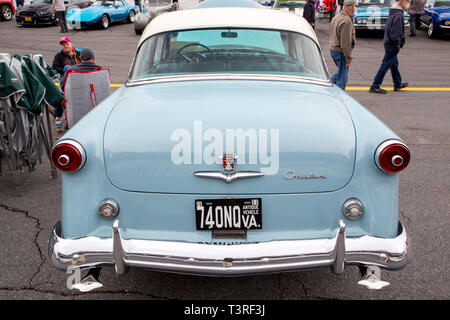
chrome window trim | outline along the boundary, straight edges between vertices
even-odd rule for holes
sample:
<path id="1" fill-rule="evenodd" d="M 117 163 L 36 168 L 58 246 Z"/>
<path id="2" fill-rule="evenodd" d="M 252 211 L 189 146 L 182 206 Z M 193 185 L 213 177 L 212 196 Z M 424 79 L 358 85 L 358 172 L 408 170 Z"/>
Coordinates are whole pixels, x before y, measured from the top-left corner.
<path id="1" fill-rule="evenodd" d="M 153 77 L 149 77 L 137 80 L 128 80 L 125 84 L 125 86 L 130 87 L 144 84 L 169 82 L 186 81 L 213 80 L 253 80 L 274 81 L 297 82 L 317 84 L 330 87 L 334 84 L 329 80 L 324 80 L 313 78 L 302 77 L 296 76 L 260 74 L 223 73 L 220 73 L 218 74 L 195 74 L 173 75 Z"/>
<path id="2" fill-rule="evenodd" d="M 268 31 L 289 32 L 295 33 L 306 37 L 310 39 L 316 45 L 320 55 L 322 59 L 321 60 L 325 73 L 326 79 L 311 78 L 296 76 L 289 76 L 279 75 L 282 77 L 290 77 L 310 79 L 321 82 L 328 82 L 332 85 L 328 68 L 323 55 L 322 49 L 318 41 L 307 34 L 290 30 L 274 29 L 266 28 L 236 27 L 232 27 L 238 29 L 245 29 L 264 30 Z M 155 33 L 140 41 L 137 48 L 131 65 L 128 74 L 127 80 L 125 85 L 127 86 L 128 83 L 133 83 L 136 81 L 141 81 L 141 79 L 137 80 L 132 80 L 131 77 L 135 67 L 135 61 L 138 54 L 143 44 L 153 37 L 158 35 L 162 33 Z M 230 28 L 226 26 L 220 27 L 208 28 L 194 27 L 196 28 L 179 29 L 167 30 L 163 33 L 172 32 L 193 31 L 207 29 Z M 180 75 L 173 75 L 171 76 L 162 76 L 165 77 L 170 77 L 174 76 L 177 77 Z M 159 77 L 151 77 L 154 78 L 161 78 Z M 197 75 L 203 75 L 201 74 L 194 74 Z M 253 75 L 259 75 L 257 74 L 250 74 Z M 189 75 L 182 75 L 185 76 L 191 76 Z M 236 75 L 240 75 L 237 72 Z"/>

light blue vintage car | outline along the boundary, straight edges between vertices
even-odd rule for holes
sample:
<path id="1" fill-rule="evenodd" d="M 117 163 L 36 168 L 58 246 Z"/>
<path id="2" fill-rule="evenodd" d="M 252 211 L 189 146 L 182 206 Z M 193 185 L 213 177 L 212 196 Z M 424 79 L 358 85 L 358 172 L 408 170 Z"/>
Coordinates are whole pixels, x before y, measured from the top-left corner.
<path id="1" fill-rule="evenodd" d="M 331 83 L 316 35 L 308 23 L 289 12 L 256 8 L 223 7 L 175 11 L 156 17 L 143 32 L 127 83 L 86 115 L 55 144 L 52 151 L 53 162 L 62 172 L 62 220 L 56 224 L 49 243 L 49 255 L 56 268 L 63 270 L 70 268 L 91 269 L 112 265 L 118 274 L 125 274 L 131 266 L 167 272 L 220 276 L 237 276 L 330 267 L 337 274 L 343 273 L 346 265 L 360 266 L 362 271 L 372 268 L 400 269 L 407 263 L 407 234 L 398 218 L 398 195 L 399 173 L 409 164 L 410 152 L 404 142 L 378 119 L 343 91 Z"/>
<path id="2" fill-rule="evenodd" d="M 97 0 L 90 5 L 89 7 L 80 9 L 76 7 L 71 7 L 67 12 L 66 18 L 68 27 L 74 29 L 78 29 L 86 27 L 93 27 L 97 26 L 106 30 L 110 25 L 112 23 L 120 21 L 126 21 L 130 23 L 134 22 L 135 15 L 139 12 L 139 7 L 135 5 L 131 5 L 122 0 Z"/>
<path id="3" fill-rule="evenodd" d="M 358 0 L 357 7 L 353 16 L 353 20 L 354 24 L 356 30 L 384 30 L 386 26 L 387 19 L 389 15 L 389 10 L 396 0 Z M 404 11 L 404 23 L 405 27 L 409 27 L 409 14 Z"/>

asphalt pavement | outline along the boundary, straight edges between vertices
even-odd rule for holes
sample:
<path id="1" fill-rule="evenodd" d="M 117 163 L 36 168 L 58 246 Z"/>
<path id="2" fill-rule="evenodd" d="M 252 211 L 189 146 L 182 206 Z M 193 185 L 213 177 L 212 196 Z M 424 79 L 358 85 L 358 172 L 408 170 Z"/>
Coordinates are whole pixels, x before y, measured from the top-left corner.
<path id="1" fill-rule="evenodd" d="M 365 88 L 370 85 L 383 56 L 382 33 L 366 34 L 358 37 L 350 73 L 348 93 L 365 106 L 404 139 L 412 151 L 412 163 L 400 176 L 399 205 L 400 217 L 409 235 L 411 259 L 408 265 L 400 271 L 382 271 L 382 278 L 392 284 L 379 291 L 371 291 L 356 284 L 359 279 L 357 267 L 347 267 L 340 277 L 327 269 L 290 273 L 234 278 L 201 277 L 154 272 L 141 269 L 131 269 L 126 276 L 117 276 L 112 268 L 104 268 L 100 277 L 103 287 L 86 294 L 66 289 L 67 274 L 56 270 L 47 259 L 47 242 L 55 222 L 60 219 L 61 181 L 50 179 L 50 165 L 45 157 L 35 172 L 21 174 L 24 196 L 17 197 L 12 179 L 4 166 L 4 176 L 0 178 L 0 299 L 219 299 L 401 299 L 450 299 L 450 253 L 448 249 L 450 221 L 450 38 L 428 39 L 425 30 L 419 30 L 417 38 L 408 38 L 405 47 L 399 54 L 400 70 L 405 81 L 418 91 L 389 92 L 385 95 L 370 95 Z M 67 34 L 76 47 L 93 49 L 97 64 L 110 68 L 112 83 L 120 84 L 125 81 L 139 40 L 130 24 L 123 23 L 111 26 L 108 30 L 88 30 Z M 58 27 L 18 27 L 13 20 L 9 22 L 0 22 L 0 52 L 42 54 L 50 65 L 59 47 L 58 40 L 61 36 Z M 330 73 L 336 72 L 328 50 L 329 22 L 319 22 L 316 29 Z M 392 80 L 388 73 L 383 85 L 392 89 Z M 441 92 L 427 89 L 444 88 Z"/>

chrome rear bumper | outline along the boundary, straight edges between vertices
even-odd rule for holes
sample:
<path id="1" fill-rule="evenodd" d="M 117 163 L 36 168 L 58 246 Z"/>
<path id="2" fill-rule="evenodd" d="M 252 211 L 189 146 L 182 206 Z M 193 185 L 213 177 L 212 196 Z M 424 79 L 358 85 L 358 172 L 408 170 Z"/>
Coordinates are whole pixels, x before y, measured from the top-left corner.
<path id="1" fill-rule="evenodd" d="M 56 224 L 49 241 L 49 257 L 56 268 L 65 272 L 71 265 L 82 269 L 105 265 L 114 265 L 117 274 L 125 274 L 129 267 L 140 267 L 160 271 L 200 275 L 219 276 L 234 276 L 292 271 L 329 267 L 337 274 L 342 273 L 345 265 L 366 265 L 377 266 L 388 269 L 400 269 L 407 264 L 407 233 L 400 222 L 397 238 L 387 239 L 368 236 L 345 237 L 345 224 L 339 220 L 335 238 L 325 239 L 277 241 L 243 244 L 221 245 L 180 242 L 122 239 L 118 219 L 113 224 L 113 238 L 88 237 L 76 239 L 61 239 L 61 222 Z"/>

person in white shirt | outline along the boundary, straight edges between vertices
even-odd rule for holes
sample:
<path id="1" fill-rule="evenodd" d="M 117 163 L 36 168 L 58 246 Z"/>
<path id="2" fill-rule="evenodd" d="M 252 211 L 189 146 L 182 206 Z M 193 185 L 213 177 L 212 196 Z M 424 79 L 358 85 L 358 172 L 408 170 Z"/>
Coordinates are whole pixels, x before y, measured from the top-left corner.
<path id="1" fill-rule="evenodd" d="M 64 2 L 64 0 L 52 0 L 52 12 L 55 14 L 61 28 L 60 33 L 64 33 L 68 32 L 67 24 L 66 19 L 66 8 Z"/>

